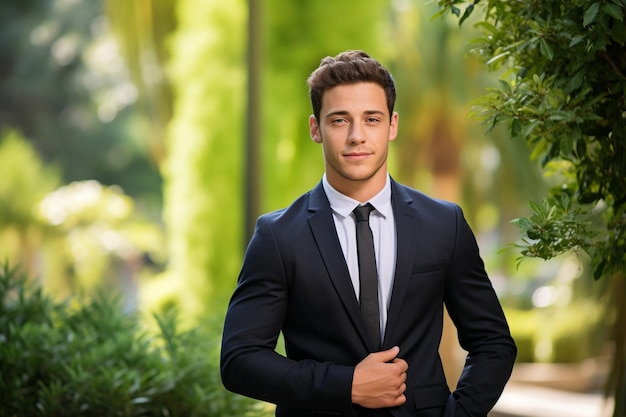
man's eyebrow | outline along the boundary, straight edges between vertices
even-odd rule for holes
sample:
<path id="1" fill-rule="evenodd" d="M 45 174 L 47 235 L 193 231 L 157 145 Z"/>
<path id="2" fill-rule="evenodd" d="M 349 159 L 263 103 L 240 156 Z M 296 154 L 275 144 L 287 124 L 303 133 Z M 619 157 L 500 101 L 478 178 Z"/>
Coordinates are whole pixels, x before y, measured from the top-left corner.
<path id="1" fill-rule="evenodd" d="M 349 114 L 349 112 L 348 111 L 338 110 L 339 111 L 334 111 L 329 113 L 325 115 L 326 118 L 330 117 L 339 116 L 344 116 Z"/>
<path id="2" fill-rule="evenodd" d="M 337 110 L 339 111 L 334 111 L 329 113 L 324 116 L 325 118 L 337 116 L 344 116 L 349 115 L 349 112 L 344 110 Z M 385 112 L 384 111 L 376 110 L 367 110 L 363 112 L 363 114 L 368 115 L 380 115 L 384 116 Z"/>

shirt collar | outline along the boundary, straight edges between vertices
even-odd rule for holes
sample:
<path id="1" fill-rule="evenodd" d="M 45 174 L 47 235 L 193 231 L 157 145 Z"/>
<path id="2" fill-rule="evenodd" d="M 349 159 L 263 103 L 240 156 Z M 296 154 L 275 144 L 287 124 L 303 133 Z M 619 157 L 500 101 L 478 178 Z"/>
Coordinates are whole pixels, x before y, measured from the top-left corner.
<path id="1" fill-rule="evenodd" d="M 324 173 L 322 180 L 323 187 L 329 201 L 331 209 L 340 216 L 345 218 L 350 215 L 355 208 L 361 203 L 341 193 L 331 186 Z M 386 218 L 391 214 L 392 207 L 391 202 L 391 189 L 390 176 L 387 174 L 385 185 L 381 191 L 364 204 L 369 202 L 373 205 L 376 211 Z"/>

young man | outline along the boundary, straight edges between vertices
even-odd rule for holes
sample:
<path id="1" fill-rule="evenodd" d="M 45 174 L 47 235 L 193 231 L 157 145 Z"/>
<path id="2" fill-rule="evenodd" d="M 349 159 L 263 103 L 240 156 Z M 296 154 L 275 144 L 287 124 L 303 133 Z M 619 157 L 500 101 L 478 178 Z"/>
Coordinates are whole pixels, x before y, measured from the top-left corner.
<path id="1" fill-rule="evenodd" d="M 309 119 L 311 139 L 322 145 L 325 173 L 320 183 L 285 209 L 261 216 L 247 250 L 236 289 L 229 305 L 224 328 L 221 357 L 222 381 L 228 390 L 277 404 L 276 416 L 362 416 L 485 417 L 497 401 L 510 375 L 516 352 L 503 312 L 483 266 L 475 239 L 458 205 L 436 200 L 392 180 L 387 171 L 388 143 L 396 138 L 399 115 L 393 111 L 396 93 L 393 79 L 385 68 L 362 51 L 349 51 L 324 59 L 307 80 L 314 114 Z M 444 303 L 457 328 L 461 346 L 469 353 L 456 390 L 450 394 L 438 352 L 442 330 Z M 284 336 L 286 357 L 274 351 L 281 330 Z M 372 204 L 369 220 L 357 207 Z"/>

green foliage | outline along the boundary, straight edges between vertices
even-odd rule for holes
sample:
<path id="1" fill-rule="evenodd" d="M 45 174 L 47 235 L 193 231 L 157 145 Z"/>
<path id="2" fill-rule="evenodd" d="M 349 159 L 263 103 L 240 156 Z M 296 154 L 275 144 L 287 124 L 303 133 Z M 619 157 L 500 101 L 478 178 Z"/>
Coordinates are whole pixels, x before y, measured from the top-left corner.
<path id="1" fill-rule="evenodd" d="M 164 218 L 169 231 L 168 250 L 170 258 L 168 276 L 173 288 L 178 287 L 180 305 L 194 313 L 201 313 L 216 300 L 222 300 L 234 285 L 244 247 L 241 221 L 242 191 L 243 118 L 245 106 L 245 7 L 242 1 L 224 2 L 182 0 L 177 2 L 178 26 L 172 37 L 170 71 L 173 92 L 176 97 L 173 118 L 168 130 L 167 157 L 163 169 L 165 183 Z"/>
<path id="2" fill-rule="evenodd" d="M 57 188 L 60 181 L 60 174 L 55 166 L 45 164 L 29 142 L 16 131 L 8 131 L 0 140 L 0 206 L 0 256 L 14 263 L 22 265 L 30 274 L 40 276 L 45 280 L 45 287 L 61 297 L 65 296 L 75 289 L 87 290 L 106 282 L 120 284 L 115 273 L 134 262 L 136 266 L 143 254 L 148 254 L 157 262 L 163 258 L 162 233 L 158 225 L 148 223 L 138 216 L 132 199 L 117 186 L 104 186 L 95 180 L 76 182 Z M 120 270 L 111 273 L 116 265 Z"/>
<path id="3" fill-rule="evenodd" d="M 244 416 L 258 411 L 253 401 L 227 392 L 222 388 L 217 367 L 218 331 L 207 324 L 186 331 L 178 330 L 176 316 L 157 317 L 158 331 L 155 335 L 142 329 L 137 314 L 123 313 L 118 299 L 109 295 L 100 295 L 91 300 L 75 298 L 62 303 L 55 302 L 16 270 L 4 265 L 0 271 L 0 390 L 0 416 L 60 416 L 77 415 L 104 416 Z"/>
<path id="4" fill-rule="evenodd" d="M 144 139 L 137 129 L 140 122 L 135 116 L 134 106 L 137 90 L 130 81 L 121 56 L 117 50 L 102 9 L 104 0 L 86 1 L 61 1 L 30 0 L 22 2 L 3 2 L 0 6 L 0 123 L 0 129 L 18 129 L 46 162 L 53 161 L 63 167 L 61 174 L 65 182 L 94 178 L 105 184 L 118 184 L 134 197 L 144 197 L 154 204 L 160 202 L 160 179 L 157 171 L 151 164 Z"/>
<path id="5" fill-rule="evenodd" d="M 512 223 L 519 227 L 523 235 L 528 236 L 514 246 L 520 248 L 523 256 L 540 258 L 547 260 L 568 252 L 573 249 L 579 250 L 590 246 L 586 239 L 594 233 L 589 230 L 591 222 L 584 222 L 580 220 L 581 216 L 580 209 L 570 197 L 568 193 L 562 193 L 561 199 L 544 199 L 541 205 L 530 201 L 533 214 L 528 218 L 513 219 Z"/>
<path id="6" fill-rule="evenodd" d="M 598 356 L 602 351 L 603 342 L 608 328 L 601 304 L 587 301 L 573 302 L 566 307 L 552 306 L 541 309 L 523 310 L 506 309 L 506 316 L 518 349 L 517 361 L 522 362 L 578 363 L 584 360 Z"/>
<path id="7" fill-rule="evenodd" d="M 44 270 L 41 274 L 45 279 L 45 286 L 48 291 L 52 289 L 56 296 L 66 296 L 77 290 L 90 291 L 107 283 L 109 287 L 124 286 L 117 275 L 121 275 L 125 266 L 137 265 L 133 273 L 140 273 L 140 262 L 144 254 L 157 261 L 164 257 L 162 232 L 158 226 L 142 219 L 136 212 L 133 200 L 117 186 L 105 186 L 94 180 L 71 183 L 63 186 L 45 196 L 32 210 L 41 224 L 47 226 L 47 232 L 43 260 Z"/>
<path id="8" fill-rule="evenodd" d="M 591 0 L 577 0 L 567 4 L 554 0 L 539 2 L 483 2 L 486 17 L 475 25 L 484 32 L 473 50 L 493 69 L 508 69 L 500 84 L 476 102 L 475 115 L 486 123 L 489 129 L 502 121 L 508 124 L 512 138 L 524 139 L 531 146 L 535 157 L 541 157 L 544 168 L 549 162 L 564 161 L 573 167 L 574 174 L 561 184 L 555 184 L 554 195 L 558 197 L 562 187 L 573 191 L 581 216 L 593 209 L 601 210 L 605 229 L 601 239 L 592 239 L 584 227 L 578 230 L 585 238 L 573 244 L 588 243 L 583 247 L 593 258 L 596 278 L 626 269 L 626 89 L 626 25 L 623 18 L 626 5 L 622 0 L 599 2 Z M 462 1 L 439 1 L 442 11 L 454 11 Z M 546 246 L 550 244 L 550 235 L 540 235 Z M 551 198 L 548 204 L 559 204 L 559 198 Z M 528 255 L 535 252 L 529 248 Z"/>
<path id="9" fill-rule="evenodd" d="M 462 25 L 465 20 L 470 17 L 474 10 L 476 4 L 478 4 L 481 0 L 475 0 L 467 6 L 463 12 L 463 14 L 461 17 L 461 8 L 457 5 L 467 2 L 464 0 L 440 0 L 439 3 L 441 10 L 434 15 L 432 19 L 438 18 L 444 15 L 449 12 L 456 16 L 459 20 L 459 25 Z"/>
<path id="10" fill-rule="evenodd" d="M 55 168 L 43 163 L 33 147 L 17 130 L 0 132 L 0 257 L 29 266 L 33 265 L 38 254 L 38 248 L 44 236 L 44 227 L 38 220 L 34 211 L 34 207 L 45 195 L 56 187 L 60 181 L 60 174 Z"/>
<path id="11" fill-rule="evenodd" d="M 546 334 L 539 337 L 546 337 L 550 343 L 550 348 L 545 356 L 537 358 L 544 361 L 576 363 L 599 355 L 606 337 L 607 323 L 604 322 L 600 307 L 589 303 L 573 304 L 552 315 L 547 315 L 542 322 Z"/>
<path id="12" fill-rule="evenodd" d="M 0 229 L 9 226 L 23 229 L 35 223 L 33 208 L 38 201 L 47 193 L 53 190 L 59 184 L 59 175 L 55 169 L 45 166 L 33 148 L 18 131 L 9 131 L 0 136 L 0 182 Z"/>
<path id="13" fill-rule="evenodd" d="M 544 166 L 562 166 L 561 183 L 556 183 L 546 204 L 533 206 L 534 214 L 529 218 L 515 220 L 529 239 L 521 244 L 526 255 L 548 257 L 566 250 L 583 250 L 590 254 L 594 278 L 615 277 L 620 280 L 626 279 L 626 107 L 626 0 L 576 0 L 565 2 L 560 0 L 504 2 L 489 0 L 481 2 L 485 15 L 476 25 L 483 33 L 474 50 L 493 70 L 506 69 L 498 88 L 493 89 L 476 103 L 475 115 L 484 121 L 489 129 L 505 121 L 513 138 L 524 139 Z M 626 332 L 620 320 L 616 320 L 614 332 L 615 350 L 608 388 L 615 397 L 614 416 L 626 416 Z M 455 12 L 462 0 L 438 0 L 443 12 Z M 574 207 L 560 197 L 563 190 L 569 191 L 579 207 Z M 598 223 L 597 234 L 586 225 L 592 213 Z M 618 318 L 625 315 L 626 305 L 615 304 Z M 565 234 L 562 238 L 556 237 L 557 227 L 563 227 Z M 553 252 L 549 247 L 554 244 L 558 246 Z"/>

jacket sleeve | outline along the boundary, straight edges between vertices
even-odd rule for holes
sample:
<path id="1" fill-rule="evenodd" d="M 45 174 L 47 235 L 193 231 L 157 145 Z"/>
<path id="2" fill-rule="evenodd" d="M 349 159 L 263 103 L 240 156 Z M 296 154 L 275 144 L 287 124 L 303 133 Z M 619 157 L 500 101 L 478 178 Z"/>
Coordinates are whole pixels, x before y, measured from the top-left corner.
<path id="1" fill-rule="evenodd" d="M 485 270 L 474 235 L 463 216 L 461 209 L 457 207 L 457 228 L 454 258 L 446 285 L 445 298 L 446 307 L 457 329 L 460 344 L 468 353 L 464 367 L 456 388 L 452 394 L 455 402 L 455 411 L 452 415 L 457 417 L 474 416 L 486 416 L 498 400 L 510 376 L 517 352 L 515 344 L 510 334 L 507 322 L 498 299 Z"/>
<path id="2" fill-rule="evenodd" d="M 268 217 L 263 215 L 257 222 L 256 230 L 247 250 L 236 288 L 229 304 L 224 324 L 220 362 L 223 385 L 229 390 L 240 394 L 286 407 L 321 410 L 351 410 L 351 390 L 354 367 L 336 365 L 332 363 L 309 360 L 294 361 L 276 352 L 277 341 L 283 324 L 289 301 L 289 282 L 276 238 Z"/>

